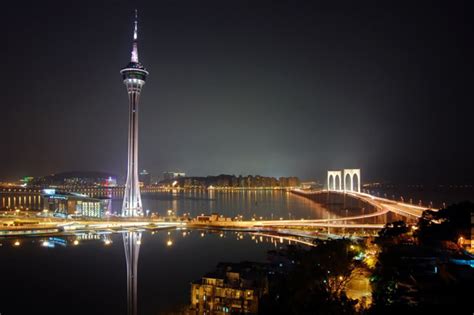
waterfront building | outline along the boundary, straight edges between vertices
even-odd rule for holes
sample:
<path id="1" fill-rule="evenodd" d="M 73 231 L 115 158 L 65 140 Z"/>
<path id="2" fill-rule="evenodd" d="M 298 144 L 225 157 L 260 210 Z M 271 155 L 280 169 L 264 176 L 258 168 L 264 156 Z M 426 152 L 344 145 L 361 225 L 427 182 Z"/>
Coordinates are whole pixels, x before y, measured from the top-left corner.
<path id="1" fill-rule="evenodd" d="M 300 183 L 300 187 L 303 189 L 322 189 L 323 187 L 324 186 L 320 183 L 316 181 L 305 181 L 307 182 L 302 182 Z"/>
<path id="2" fill-rule="evenodd" d="M 249 262 L 235 263 L 220 263 L 217 267 L 216 271 L 207 274 L 201 279 L 196 281 L 191 284 L 191 314 L 213 314 L 217 315 L 230 314 L 258 314 L 259 299 L 268 292 L 268 282 L 266 268 L 266 264 L 262 264 Z"/>
<path id="3" fill-rule="evenodd" d="M 27 186 L 35 186 L 44 188 L 51 187 L 113 187 L 117 186 L 117 179 L 115 175 L 110 173 L 102 172 L 90 172 L 75 171 L 71 172 L 64 172 L 50 175 L 33 179 L 28 182 Z"/>
<path id="4" fill-rule="evenodd" d="M 197 177 L 184 177 L 178 176 L 174 177 L 168 176 L 168 178 L 160 182 L 161 185 L 185 188 L 225 188 L 223 189 L 232 188 L 250 188 L 254 189 L 265 188 L 283 188 L 298 187 L 300 183 L 299 179 L 296 177 L 281 177 L 279 180 L 273 177 L 267 177 L 258 175 L 254 176 L 250 175 L 246 176 L 239 175 L 238 177 L 234 175 L 221 174 L 217 176 Z"/>
<path id="5" fill-rule="evenodd" d="M 300 182 L 298 178 L 296 177 L 280 177 L 279 180 L 280 187 L 298 187 L 300 184 Z"/>
<path id="6" fill-rule="evenodd" d="M 168 171 L 163 173 L 163 179 L 166 180 L 172 180 L 178 178 L 182 178 L 186 177 L 186 173 L 184 172 L 178 172 Z"/>
<path id="7" fill-rule="evenodd" d="M 59 216 L 67 217 L 72 216 L 76 216 L 96 218 L 102 218 L 106 212 L 110 211 L 111 203 L 109 198 L 92 198 L 85 195 L 74 193 L 59 192 L 54 189 L 44 189 L 42 194 L 44 202 L 44 210 Z"/>
<path id="8" fill-rule="evenodd" d="M 471 226 L 470 243 L 470 251 L 473 252 L 474 252 L 474 211 L 471 211 Z"/>
<path id="9" fill-rule="evenodd" d="M 30 176 L 26 176 L 22 178 L 21 178 L 19 182 L 20 182 L 20 185 L 25 186 L 26 186 L 34 180 L 34 177 Z"/>

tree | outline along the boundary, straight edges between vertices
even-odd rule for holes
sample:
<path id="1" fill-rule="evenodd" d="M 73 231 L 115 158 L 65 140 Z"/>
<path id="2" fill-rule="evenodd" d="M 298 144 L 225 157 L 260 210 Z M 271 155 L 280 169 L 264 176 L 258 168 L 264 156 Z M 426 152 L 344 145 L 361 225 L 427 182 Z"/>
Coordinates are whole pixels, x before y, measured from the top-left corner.
<path id="1" fill-rule="evenodd" d="M 471 223 L 471 215 L 474 211 L 474 204 L 471 202 L 463 202 L 461 203 L 452 205 L 438 211 L 428 210 L 424 211 L 418 222 L 418 230 L 416 234 L 419 240 L 426 243 L 440 241 L 451 241 L 456 242 L 461 236 L 466 237 L 470 235 Z"/>
<path id="2" fill-rule="evenodd" d="M 353 270 L 359 262 L 354 259 L 355 252 L 350 250 L 351 241 L 345 240 L 334 240 L 327 242 L 321 242 L 314 249 L 306 250 L 295 247 L 289 247 L 287 254 L 288 259 L 293 262 L 292 268 L 288 273 L 279 275 L 270 282 L 269 294 L 262 301 L 259 314 L 354 314 L 356 301 L 349 299 L 345 293 L 346 286 L 350 279 Z"/>
<path id="3" fill-rule="evenodd" d="M 410 230 L 404 221 L 396 221 L 394 222 L 388 223 L 378 232 L 379 236 L 383 238 L 400 236 L 401 235 L 406 233 Z"/>

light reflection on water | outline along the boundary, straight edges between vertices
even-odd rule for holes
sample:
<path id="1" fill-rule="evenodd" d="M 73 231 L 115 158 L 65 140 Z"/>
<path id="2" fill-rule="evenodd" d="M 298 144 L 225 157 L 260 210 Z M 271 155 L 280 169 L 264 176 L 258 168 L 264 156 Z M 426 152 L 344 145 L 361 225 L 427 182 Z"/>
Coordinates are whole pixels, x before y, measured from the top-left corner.
<path id="1" fill-rule="evenodd" d="M 203 214 L 218 213 L 228 217 L 242 216 L 247 220 L 254 218 L 270 220 L 287 219 L 333 219 L 370 213 L 375 210 L 357 201 L 345 200 L 344 203 L 331 202 L 325 206 L 303 197 L 285 191 L 273 190 L 218 191 L 194 190 L 190 191 L 143 193 L 143 208 L 163 217 L 171 209 L 179 216 L 189 212 L 192 217 Z M 2 200 L 1 209 L 12 209 L 16 208 L 42 210 L 42 197 L 29 195 L 0 194 Z M 389 221 L 399 220 L 403 218 L 393 214 L 357 221 L 361 223 L 385 223 Z M 112 212 L 120 213 L 122 205 L 122 200 L 116 197 L 112 202 Z"/>
<path id="2" fill-rule="evenodd" d="M 192 191 L 181 191 L 175 192 L 171 191 L 142 194 L 144 208 L 160 215 L 165 215 L 168 209 L 172 209 L 179 215 L 189 213 L 194 216 L 201 214 L 218 213 L 233 217 L 241 214 L 246 219 L 262 217 L 266 219 L 291 218 L 327 218 L 329 214 L 326 208 L 311 201 L 292 194 L 286 191 L 274 190 L 218 191 L 209 191 L 196 190 Z M 7 193 L 0 193 L 1 200 L 0 209 L 18 209 L 43 210 L 43 200 L 39 194 Z M 112 197 L 112 212 L 120 212 L 123 199 Z"/>
<path id="3" fill-rule="evenodd" d="M 127 270 L 122 234 L 79 234 L 65 237 L 44 238 L 0 239 L 0 269 L 15 271 L 3 274 L 0 296 L 3 300 L 0 312 L 7 314 L 23 314 L 24 299 L 30 301 L 40 310 L 47 310 L 51 314 L 63 314 L 63 308 L 67 308 L 69 314 L 127 314 Z M 189 303 L 190 282 L 213 270 L 218 262 L 265 261 L 268 250 L 285 246 L 291 241 L 284 237 L 274 237 L 236 232 L 216 232 L 193 230 L 168 230 L 170 231 L 144 232 L 139 240 L 140 256 L 137 262 L 138 281 L 137 285 L 139 314 L 158 314 Z M 308 199 L 281 191 L 259 191 L 217 192 L 193 191 L 194 192 L 144 194 L 143 207 L 164 216 L 168 209 L 172 209 L 179 215 L 186 213 L 193 215 L 217 212 L 227 216 L 243 215 L 245 219 L 256 218 L 271 219 L 332 218 L 367 213 L 374 210 L 361 208 L 356 204 L 332 204 L 326 208 Z M 367 219 L 364 223 L 380 223 L 387 219 L 383 217 Z M 116 211 L 121 208 L 121 199 L 113 199 L 113 205 Z M 15 198 L 16 202 L 25 198 Z"/>
<path id="4" fill-rule="evenodd" d="M 28 305 L 22 303 L 25 299 L 33 303 L 38 311 L 48 310 L 49 314 L 64 314 L 64 308 L 74 306 L 67 314 L 126 314 L 127 306 L 127 269 L 122 236 L 118 234 L 80 234 L 63 237 L 13 238 L 0 238 L 0 268 L 4 271 L 9 270 L 13 272 L 3 272 L 0 291 L 2 312 L 9 314 L 24 314 Z M 152 232 L 143 232 L 140 244 L 140 256 L 137 262 L 138 278 L 138 314 L 158 314 L 189 303 L 190 282 L 197 279 L 214 268 L 221 261 L 236 262 L 245 260 L 256 261 L 265 261 L 268 250 L 285 246 L 290 242 L 285 238 L 254 235 L 240 232 L 217 232 L 193 230 L 167 230 Z"/>
<path id="5" fill-rule="evenodd" d="M 195 191 L 167 192 L 148 194 L 143 194 L 144 202 L 144 208 L 163 216 L 169 208 L 179 215 L 189 213 L 193 216 L 202 214 L 219 213 L 230 217 L 234 217 L 240 215 L 247 219 L 254 217 L 258 218 L 277 219 L 281 217 L 285 219 L 292 218 L 317 218 L 324 217 L 328 213 L 325 208 L 305 199 L 284 191 L 275 191 L 271 190 L 263 191 L 250 190 L 244 191 L 209 191 Z M 114 200 L 112 204 L 114 209 L 120 209 L 120 200 Z"/>

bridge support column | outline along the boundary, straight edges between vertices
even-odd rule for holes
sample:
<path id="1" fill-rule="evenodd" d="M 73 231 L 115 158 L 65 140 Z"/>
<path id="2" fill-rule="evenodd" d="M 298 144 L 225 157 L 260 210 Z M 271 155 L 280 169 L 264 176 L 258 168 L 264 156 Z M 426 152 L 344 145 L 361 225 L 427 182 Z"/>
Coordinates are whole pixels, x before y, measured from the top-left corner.
<path id="1" fill-rule="evenodd" d="M 327 186 L 328 191 L 338 191 L 342 190 L 342 182 L 341 178 L 342 172 L 340 171 L 329 171 L 327 172 L 327 176 L 328 188 Z M 333 185 L 331 185 L 331 179 L 332 177 L 332 181 Z M 339 185 L 337 185 L 337 181 L 339 180 Z"/>
<path id="2" fill-rule="evenodd" d="M 360 176 L 360 169 L 344 169 L 343 171 L 344 185 L 344 190 L 353 192 L 355 191 L 360 192 L 361 188 L 360 185 L 361 181 Z M 354 189 L 354 177 L 357 176 L 357 190 Z M 349 176 L 350 182 L 349 187 L 346 187 L 346 177 Z"/>

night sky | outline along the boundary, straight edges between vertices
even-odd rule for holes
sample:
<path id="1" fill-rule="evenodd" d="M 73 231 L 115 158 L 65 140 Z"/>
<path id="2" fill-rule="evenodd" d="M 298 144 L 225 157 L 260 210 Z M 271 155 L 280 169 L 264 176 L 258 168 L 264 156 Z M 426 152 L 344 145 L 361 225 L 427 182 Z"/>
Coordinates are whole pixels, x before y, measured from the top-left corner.
<path id="1" fill-rule="evenodd" d="M 37 1 L 35 5 L 21 1 L 2 3 L 3 44 L 1 49 L 3 98 L 0 104 L 0 179 L 16 179 L 25 175 L 39 176 L 62 171 L 83 170 L 109 171 L 123 177 L 126 169 L 128 99 L 119 71 L 130 59 L 133 13 L 135 6 L 139 11 L 139 55 L 150 74 L 142 94 L 140 109 L 140 168 L 155 174 L 170 170 L 181 170 L 190 175 L 257 174 L 272 176 L 296 175 L 304 179 L 325 179 L 325 170 L 340 168 L 362 168 L 362 181 L 378 180 L 408 183 L 474 183 L 473 78 L 473 10 L 464 1 L 284 1 L 186 1 Z"/>

